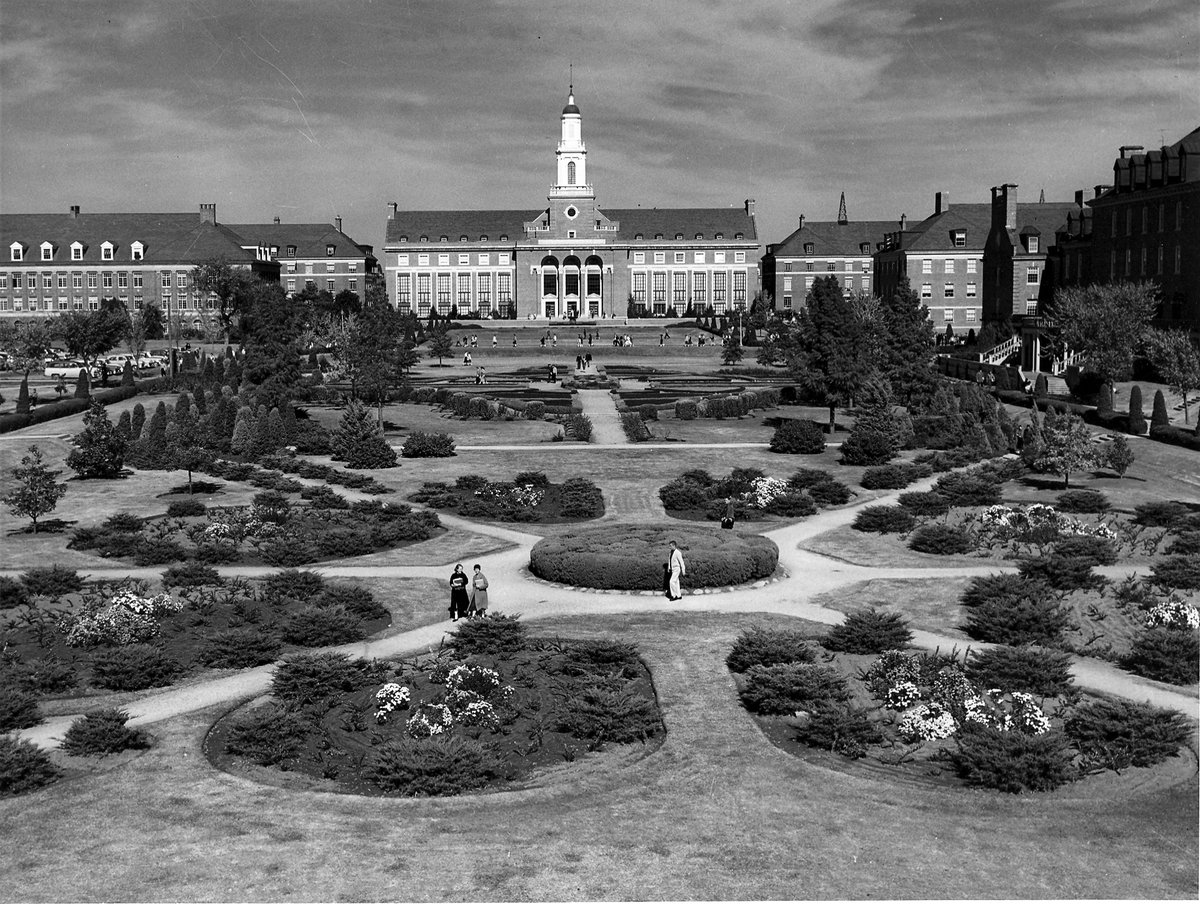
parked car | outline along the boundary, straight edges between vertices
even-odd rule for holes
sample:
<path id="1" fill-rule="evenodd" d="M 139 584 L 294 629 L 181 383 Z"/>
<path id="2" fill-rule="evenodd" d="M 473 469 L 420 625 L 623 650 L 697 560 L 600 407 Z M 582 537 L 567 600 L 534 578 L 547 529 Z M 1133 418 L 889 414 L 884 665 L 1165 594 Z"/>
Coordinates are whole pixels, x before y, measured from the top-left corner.
<path id="1" fill-rule="evenodd" d="M 44 370 L 45 377 L 56 378 L 60 376 L 67 380 L 77 380 L 81 371 L 87 370 L 91 379 L 100 379 L 101 372 L 98 366 L 88 366 L 83 362 L 67 360 L 49 365 Z"/>

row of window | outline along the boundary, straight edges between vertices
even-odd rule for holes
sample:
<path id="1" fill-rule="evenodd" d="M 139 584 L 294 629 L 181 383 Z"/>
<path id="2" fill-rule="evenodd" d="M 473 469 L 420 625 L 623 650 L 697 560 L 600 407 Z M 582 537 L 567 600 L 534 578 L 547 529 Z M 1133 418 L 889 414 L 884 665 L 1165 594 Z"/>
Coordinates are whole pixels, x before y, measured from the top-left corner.
<path id="1" fill-rule="evenodd" d="M 865 273 L 871 271 L 872 264 L 871 260 L 847 259 L 843 260 L 831 259 L 827 261 L 804 261 L 804 272 L 813 272 L 820 268 L 830 272 L 837 272 L 842 269 L 848 272 L 860 271 Z M 784 261 L 783 266 L 783 272 L 792 272 L 791 261 Z"/>
<path id="2" fill-rule="evenodd" d="M 495 254 L 497 266 L 511 266 L 511 255 L 508 251 Z M 424 253 L 416 255 L 416 266 L 433 266 L 431 254 Z M 492 253 L 479 253 L 476 258 L 478 266 L 492 266 Z M 436 266 L 451 266 L 451 255 L 447 253 L 438 253 L 436 262 Z M 457 266 L 471 266 L 471 255 L 467 253 L 459 253 L 457 257 Z M 411 266 L 411 256 L 407 254 L 400 254 L 397 258 L 397 265 L 401 267 Z"/>
<path id="3" fill-rule="evenodd" d="M 921 299 L 931 299 L 933 296 L 933 288 L 931 283 L 923 283 L 920 292 Z M 978 291 L 976 282 L 969 282 L 966 284 L 965 295 L 968 299 L 977 297 Z M 943 288 L 943 298 L 954 298 L 956 291 L 955 283 L 947 282 Z"/>
<path id="4" fill-rule="evenodd" d="M 94 311 L 99 309 L 101 300 L 98 296 L 68 298 L 60 295 L 57 299 L 47 297 L 30 299 L 0 297 L 0 312 L 14 311 L 19 312 L 57 312 L 90 310 Z M 169 312 L 175 310 L 215 310 L 215 300 L 211 298 L 202 299 L 198 296 L 183 294 L 174 297 L 169 293 L 164 293 L 161 297 L 162 308 Z M 124 295 L 118 299 L 129 308 L 131 300 Z M 139 298 L 134 300 L 133 308 L 142 303 Z"/>
<path id="5" fill-rule="evenodd" d="M 512 300 L 512 272 L 493 273 L 416 273 L 396 273 L 396 296 L 398 309 L 405 313 L 414 310 L 421 314 L 428 314 L 435 299 L 440 313 L 447 313 L 452 303 L 459 309 L 478 310 L 482 313 L 491 313 L 494 304 L 503 305 L 505 311 Z"/>
<path id="6" fill-rule="evenodd" d="M 40 273 L 40 286 L 43 291 L 68 289 L 68 279 L 71 288 L 77 290 L 87 289 L 92 290 L 99 288 L 110 289 L 116 288 L 127 289 L 131 283 L 134 289 L 143 289 L 144 272 L 140 271 L 128 272 L 123 271 L 87 272 Z M 0 292 L 10 289 L 37 291 L 39 273 L 0 272 Z M 187 271 L 172 272 L 162 271 L 159 276 L 161 289 L 169 289 L 174 286 L 185 290 L 188 285 L 189 275 Z"/>
<path id="7" fill-rule="evenodd" d="M 945 258 L 942 264 L 942 271 L 946 273 L 952 273 L 956 272 L 957 262 L 955 258 Z M 922 259 L 922 274 L 931 274 L 934 270 L 934 262 L 932 258 Z M 966 260 L 966 273 L 976 273 L 979 261 L 975 258 L 970 258 Z M 1031 251 L 1036 251 L 1036 248 L 1031 248 Z"/>
<path id="8" fill-rule="evenodd" d="M 289 295 L 297 292 L 297 278 L 288 278 L 286 281 L 286 291 Z M 331 293 L 336 293 L 336 280 L 332 278 L 326 278 L 324 286 L 325 290 Z M 358 292 L 358 280 L 355 278 L 349 278 L 346 282 L 346 290 L 353 292 Z M 304 279 L 306 289 L 315 289 L 317 284 L 315 279 Z"/>
<path id="9" fill-rule="evenodd" d="M 696 305 L 723 304 L 729 299 L 729 273 L 725 271 L 676 271 L 670 274 L 670 302 L 674 305 L 686 305 L 690 302 Z M 631 293 L 636 303 L 665 304 L 668 300 L 668 274 L 662 271 L 632 272 Z M 732 300 L 735 305 L 746 301 L 746 271 L 732 271 Z M 711 284 L 711 298 L 709 293 Z"/>
<path id="10" fill-rule="evenodd" d="M 860 289 L 864 291 L 870 291 L 871 278 L 869 275 L 860 277 Z M 848 292 L 854 289 L 854 276 L 846 276 L 843 280 L 843 288 Z M 815 280 L 815 276 L 806 276 L 804 279 L 804 287 L 806 291 L 811 290 Z M 783 282 L 783 290 L 786 292 L 792 290 L 792 277 L 784 277 Z"/>
<path id="11" fill-rule="evenodd" d="M 59 247 L 52 242 L 46 241 L 39 245 L 40 261 L 54 261 Z M 10 260 L 14 262 L 24 262 L 28 259 L 26 255 L 26 247 L 23 243 L 14 241 L 10 246 Z M 83 261 L 88 246 L 81 242 L 75 241 L 69 247 L 71 261 Z M 102 261 L 113 261 L 117 246 L 114 242 L 106 241 L 100 244 Z M 144 259 L 145 244 L 139 241 L 135 241 L 130 246 L 130 260 L 139 261 Z"/>
<path id="12" fill-rule="evenodd" d="M 1167 232 L 1166 211 L 1166 203 L 1158 203 L 1156 213 L 1156 232 L 1161 233 Z M 1148 234 L 1150 230 L 1151 205 L 1143 204 L 1141 208 L 1141 234 Z M 1124 226 L 1124 235 L 1132 236 L 1135 214 L 1133 205 L 1125 209 Z M 1183 201 L 1175 201 L 1174 210 L 1174 232 L 1182 231 L 1183 213 Z M 1119 215 L 1118 211 L 1114 210 L 1111 217 L 1110 224 L 1111 237 L 1117 237 Z"/>
<path id="13" fill-rule="evenodd" d="M 673 264 L 687 264 L 687 252 L 677 250 L 673 255 Z M 712 251 L 712 263 L 719 264 L 726 263 L 726 251 Z M 707 264 L 706 251 L 694 251 L 692 263 L 697 264 Z M 652 259 L 653 264 L 663 264 L 667 263 L 665 251 L 654 251 Z M 633 251 L 633 264 L 646 264 L 646 253 L 642 251 Z M 743 251 L 735 251 L 733 263 L 745 263 L 747 254 Z"/>
<path id="14" fill-rule="evenodd" d="M 298 265 L 295 261 L 284 263 L 284 271 L 287 273 L 296 273 Z M 346 268 L 348 272 L 358 272 L 358 263 L 355 261 L 349 261 Z M 304 262 L 305 274 L 312 274 L 314 271 L 314 262 Z M 325 272 L 332 273 L 336 271 L 336 263 L 328 262 L 325 266 Z"/>
<path id="15" fill-rule="evenodd" d="M 458 243 L 466 243 L 473 240 L 466 234 L 459 234 Z M 725 236 L 723 232 L 715 232 L 712 240 L 724 240 Z M 734 241 L 740 241 L 745 239 L 744 232 L 735 232 Z M 423 234 L 418 239 L 418 243 L 428 243 L 430 239 L 429 235 Z M 401 244 L 410 242 L 409 235 L 400 235 L 398 240 Z M 442 234 L 436 239 L 440 242 L 450 242 L 449 235 Z M 481 234 L 477 241 L 482 243 L 490 241 L 488 234 Z M 634 235 L 634 241 L 645 241 L 645 235 L 640 232 Z M 678 232 L 673 236 L 676 241 L 686 240 L 684 233 Z M 502 234 L 497 238 L 500 243 L 508 242 L 510 237 L 506 234 Z M 705 240 L 705 234 L 697 231 L 694 235 L 694 240 Z M 654 233 L 653 240 L 664 240 L 664 233 Z"/>
<path id="16" fill-rule="evenodd" d="M 1123 270 L 1122 276 L 1127 277 L 1133 276 L 1132 267 L 1133 262 L 1132 249 L 1126 249 L 1124 253 Z M 1177 244 L 1174 248 L 1173 275 L 1180 275 L 1182 271 L 1182 246 Z M 1143 276 L 1151 275 L 1148 269 L 1148 250 L 1145 246 L 1140 251 L 1140 269 L 1138 275 Z M 1164 275 L 1164 247 L 1161 243 L 1157 246 L 1156 267 L 1156 275 Z M 1115 280 L 1117 276 L 1118 254 L 1117 250 L 1111 250 L 1110 255 L 1110 280 Z"/>

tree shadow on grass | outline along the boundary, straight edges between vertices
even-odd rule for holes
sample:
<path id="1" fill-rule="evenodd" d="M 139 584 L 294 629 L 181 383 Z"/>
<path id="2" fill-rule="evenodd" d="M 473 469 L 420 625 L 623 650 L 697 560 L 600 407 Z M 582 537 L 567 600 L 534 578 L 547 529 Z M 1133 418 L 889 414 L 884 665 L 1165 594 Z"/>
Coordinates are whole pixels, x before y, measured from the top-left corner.
<path id="1" fill-rule="evenodd" d="M 60 534 L 79 522 L 59 519 L 50 519 L 38 523 L 36 534 Z M 22 528 L 8 532 L 8 536 L 35 535 L 32 523 Z"/>

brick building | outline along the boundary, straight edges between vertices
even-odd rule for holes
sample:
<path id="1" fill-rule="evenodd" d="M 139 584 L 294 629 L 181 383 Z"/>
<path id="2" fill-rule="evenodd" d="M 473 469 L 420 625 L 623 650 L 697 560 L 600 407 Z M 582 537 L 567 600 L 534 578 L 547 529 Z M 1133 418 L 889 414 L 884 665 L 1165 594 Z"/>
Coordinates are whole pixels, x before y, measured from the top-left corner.
<path id="1" fill-rule="evenodd" d="M 846 292 L 873 293 L 873 256 L 876 247 L 895 226 L 894 221 L 873 221 L 853 222 L 847 217 L 843 193 L 837 221 L 807 221 L 801 214 L 798 228 L 780 243 L 768 245 L 762 261 L 762 283 L 764 292 L 775 310 L 785 313 L 799 309 L 817 277 L 836 276 Z"/>
<path id="2" fill-rule="evenodd" d="M 885 298 L 894 292 L 902 277 L 907 276 L 913 289 L 928 308 L 936 330 L 943 333 L 948 327 L 958 334 L 965 334 L 981 325 L 982 299 L 981 294 L 983 250 L 991 223 L 991 210 L 988 204 L 960 204 L 951 206 L 948 193 L 937 191 L 932 215 L 909 229 L 906 218 L 901 217 L 900 228 L 885 235 L 874 256 L 875 294 Z"/>
<path id="3" fill-rule="evenodd" d="M 284 224 L 277 216 L 271 224 L 233 224 L 228 227 L 249 242 L 266 248 L 269 255 L 280 264 L 280 279 L 288 295 L 302 291 L 308 286 L 335 294 L 350 290 L 364 299 L 366 276 L 379 268 L 371 245 L 359 245 L 343 232 L 341 218 L 335 218 L 334 224 L 313 223 Z"/>
<path id="4" fill-rule="evenodd" d="M 571 90 L 561 116 L 561 136 L 554 154 L 556 175 L 544 208 L 515 210 L 402 210 L 394 202 L 386 226 L 383 262 L 390 301 L 400 310 L 426 316 L 430 311 L 525 319 L 625 317 L 632 307 L 650 316 L 682 315 L 689 307 L 723 312 L 747 307 L 758 288 L 759 250 L 752 199 L 731 208 L 601 208 L 587 176 L 587 151 L 582 136 L 582 117 Z"/>
<path id="5" fill-rule="evenodd" d="M 217 257 L 271 281 L 279 278 L 279 264 L 271 259 L 269 248 L 247 241 L 235 230 L 216 221 L 216 204 L 202 204 L 197 213 L 82 213 L 77 205 L 62 214 L 0 214 L 0 245 L 4 250 L 0 265 L 0 321 L 16 325 L 67 311 L 97 310 L 104 299 L 116 299 L 132 311 L 153 303 L 169 317 L 178 316 L 185 324 L 196 326 L 214 306 L 212 300 L 201 296 L 191 283 L 193 267 Z"/>

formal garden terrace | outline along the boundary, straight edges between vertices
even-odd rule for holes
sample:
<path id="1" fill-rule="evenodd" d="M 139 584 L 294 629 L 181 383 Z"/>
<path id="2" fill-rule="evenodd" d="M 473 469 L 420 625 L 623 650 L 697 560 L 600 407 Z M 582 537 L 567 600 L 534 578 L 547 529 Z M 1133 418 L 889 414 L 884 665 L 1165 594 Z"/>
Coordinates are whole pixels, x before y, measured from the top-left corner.
<path id="1" fill-rule="evenodd" d="M 972 382 L 942 382 L 922 402 L 903 407 L 876 387 L 831 410 L 819 397 L 787 401 L 766 375 L 654 359 L 595 361 L 594 376 L 622 387 L 538 388 L 541 346 L 496 368 L 511 396 L 460 394 L 428 354 L 415 364 L 407 398 L 362 399 L 302 376 L 281 385 L 236 355 L 157 394 L 146 392 L 0 435 L 4 542 L 0 580 L 0 856 L 14 866 L 8 897 L 15 899 L 416 899 L 1197 897 L 1200 460 L 1192 450 L 1007 402 Z M 488 617 L 450 621 L 450 575 L 456 562 L 487 576 Z M 671 539 L 686 560 L 679 601 L 661 592 Z M 582 434 L 601 400 L 621 432 Z M 630 405 L 623 390 L 682 394 Z M 634 415 L 652 438 L 636 440 L 620 415 Z M 576 355 L 563 330 L 552 361 Z"/>

